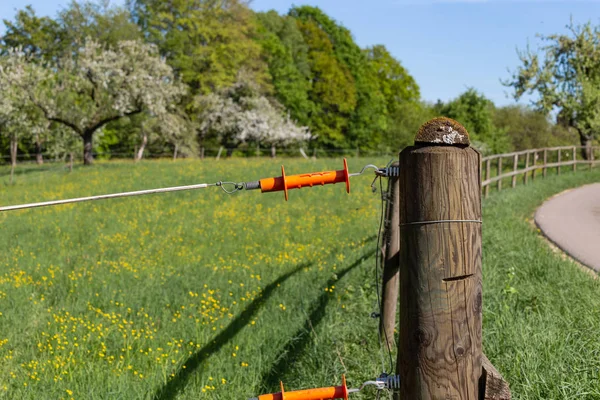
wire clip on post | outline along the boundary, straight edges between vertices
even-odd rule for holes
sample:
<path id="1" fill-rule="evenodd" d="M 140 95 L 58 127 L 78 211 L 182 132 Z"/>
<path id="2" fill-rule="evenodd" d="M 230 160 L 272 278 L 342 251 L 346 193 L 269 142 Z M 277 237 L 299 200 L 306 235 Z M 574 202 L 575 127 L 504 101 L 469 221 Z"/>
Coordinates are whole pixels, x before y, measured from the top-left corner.
<path id="1" fill-rule="evenodd" d="M 280 177 L 266 178 L 256 182 L 247 182 L 245 186 L 247 190 L 257 189 L 260 188 L 262 193 L 280 191 L 284 191 L 286 202 L 288 199 L 288 190 L 293 189 L 299 189 L 303 187 L 312 187 L 316 185 L 324 185 L 345 182 L 347 193 L 350 193 L 349 173 L 346 159 L 343 160 L 343 169 L 335 171 L 326 171 L 286 176 L 283 165 L 281 168 L 282 174 Z"/>
<path id="2" fill-rule="evenodd" d="M 341 399 L 348 400 L 349 393 L 357 393 L 367 386 L 374 386 L 378 390 L 396 390 L 400 388 L 400 379 L 398 375 L 388 375 L 384 373 L 374 381 L 366 381 L 358 389 L 348 389 L 346 383 L 345 375 L 342 375 L 342 385 L 329 387 L 308 389 L 286 392 L 284 391 L 283 382 L 280 383 L 281 387 L 281 392 L 261 395 L 248 400 L 326 400 Z"/>

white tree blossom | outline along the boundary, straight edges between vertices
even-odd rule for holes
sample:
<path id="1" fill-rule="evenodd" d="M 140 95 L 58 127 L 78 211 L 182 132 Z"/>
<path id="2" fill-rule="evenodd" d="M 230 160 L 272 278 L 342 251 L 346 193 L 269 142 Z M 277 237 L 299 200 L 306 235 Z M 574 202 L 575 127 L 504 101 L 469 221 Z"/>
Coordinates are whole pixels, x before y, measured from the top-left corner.
<path id="1" fill-rule="evenodd" d="M 16 50 L 9 52 L 9 56 L 5 56 L 0 59 L 0 135 L 8 138 L 10 142 L 11 174 L 11 181 L 12 183 L 14 170 L 17 162 L 17 153 L 19 141 L 28 136 L 39 137 L 45 129 L 45 124 L 42 123 L 39 112 L 30 104 L 22 93 L 19 85 L 12 84 L 15 82 L 20 84 L 26 80 L 27 76 L 22 73 L 10 73 L 11 79 L 8 79 L 11 67 L 8 61 L 10 56 L 14 54 L 22 54 Z"/>
<path id="2" fill-rule="evenodd" d="M 58 60 L 53 65 L 41 65 L 28 62 L 24 54 L 14 51 L 9 54 L 8 66 L 3 77 L 24 91 L 30 102 L 42 111 L 46 119 L 68 126 L 84 140 L 84 163 L 89 164 L 93 161 L 92 150 L 92 141 L 94 133 L 105 124 L 123 117 L 147 111 L 156 116 L 166 114 L 170 105 L 177 101 L 184 93 L 183 86 L 176 81 L 172 70 L 159 55 L 155 46 L 138 41 L 120 41 L 115 48 L 109 49 L 104 48 L 95 41 L 88 39 L 82 49 L 75 55 Z"/>
<path id="3" fill-rule="evenodd" d="M 212 134 L 217 136 L 223 144 L 235 145 L 248 142 L 253 142 L 269 144 L 273 147 L 277 145 L 285 145 L 310 139 L 311 135 L 307 127 L 299 127 L 288 116 L 284 116 L 282 112 L 265 97 L 256 95 L 240 87 L 230 89 L 220 95 L 211 94 L 197 98 L 197 107 L 201 110 L 199 118 L 201 120 L 199 130 L 203 136 Z"/>

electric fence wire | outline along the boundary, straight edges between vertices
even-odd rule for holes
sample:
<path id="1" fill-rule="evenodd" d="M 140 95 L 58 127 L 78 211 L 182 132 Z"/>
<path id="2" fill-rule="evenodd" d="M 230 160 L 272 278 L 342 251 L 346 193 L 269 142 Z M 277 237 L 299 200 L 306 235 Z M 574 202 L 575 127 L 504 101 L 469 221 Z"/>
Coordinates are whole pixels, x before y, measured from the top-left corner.
<path id="1" fill-rule="evenodd" d="M 381 198 L 381 205 L 379 226 L 378 230 L 375 275 L 375 283 L 377 302 L 377 309 L 379 312 L 378 316 L 381 326 L 382 310 L 382 305 L 380 291 L 380 282 L 379 271 L 383 264 L 383 252 L 381 251 L 382 245 L 382 233 L 384 229 L 385 209 L 386 198 L 390 198 L 388 194 L 384 194 L 381 175 L 375 178 L 379 180 L 379 186 Z M 383 339 L 380 327 L 378 327 L 378 331 L 381 362 L 382 364 L 382 374 L 386 374 L 385 365 L 384 346 Z M 390 372 L 393 372 L 393 359 L 391 350 L 388 345 L 389 341 L 387 336 L 387 332 L 383 329 L 385 337 L 385 347 L 387 347 L 390 364 Z"/>
<path id="2" fill-rule="evenodd" d="M 381 333 L 382 304 L 380 296 L 380 286 L 379 269 L 381 268 L 383 256 L 382 247 L 382 231 L 384 227 L 385 211 L 385 198 L 383 190 L 383 186 L 381 177 L 379 177 L 379 184 L 381 200 L 380 221 L 378 230 L 377 247 L 375 271 L 375 286 L 377 298 L 377 310 L 379 311 L 378 326 L 379 351 L 382 365 L 382 374 L 386 374 L 385 367 L 383 344 L 383 339 Z M 376 400 L 380 399 L 380 392 L 379 389 L 376 393 Z M 390 363 L 391 361 L 391 353 L 390 355 Z M 390 364 L 390 368 L 392 368 L 392 364 Z"/>

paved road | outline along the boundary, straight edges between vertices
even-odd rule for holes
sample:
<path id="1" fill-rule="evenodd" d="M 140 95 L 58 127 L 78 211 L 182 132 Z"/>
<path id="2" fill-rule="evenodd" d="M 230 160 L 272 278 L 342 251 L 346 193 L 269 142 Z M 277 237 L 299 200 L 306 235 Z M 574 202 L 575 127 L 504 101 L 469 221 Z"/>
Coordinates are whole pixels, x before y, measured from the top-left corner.
<path id="1" fill-rule="evenodd" d="M 535 221 L 542 231 L 547 237 L 571 256 L 583 264 L 600 272 L 600 183 L 587 185 L 564 193 L 547 200 L 535 213 Z"/>

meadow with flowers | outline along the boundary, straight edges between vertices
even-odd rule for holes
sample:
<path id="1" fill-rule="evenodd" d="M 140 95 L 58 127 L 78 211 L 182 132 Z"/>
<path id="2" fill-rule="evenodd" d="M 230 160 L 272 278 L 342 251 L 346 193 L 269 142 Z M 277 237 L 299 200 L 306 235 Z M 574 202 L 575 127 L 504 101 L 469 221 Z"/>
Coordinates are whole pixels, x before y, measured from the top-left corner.
<path id="1" fill-rule="evenodd" d="M 353 387 L 391 368 L 389 356 L 379 352 L 377 321 L 369 316 L 376 308 L 375 256 L 382 198 L 370 190 L 372 175 L 352 178 L 350 196 L 341 184 L 290 191 L 290 202 L 284 202 L 283 193 L 240 192 L 229 196 L 218 188 L 27 210 L 0 214 L 0 398 L 17 399 L 243 399 L 278 390 L 280 379 L 290 389 L 339 384 L 344 373 Z M 509 381 L 515 398 L 599 398 L 600 386 L 600 342 L 596 330 L 600 322 L 600 285 L 577 267 L 553 253 L 530 224 L 531 213 L 545 198 L 567 188 L 600 180 L 600 168 L 588 173 L 564 174 L 491 196 L 484 204 L 484 351 Z M 8 168 L 0 168 L 0 205 L 226 180 L 244 181 L 280 175 L 279 160 L 231 159 L 217 162 L 196 160 L 133 162 L 100 162 L 89 168 L 23 167 L 13 186 L 8 184 Z M 288 174 L 341 168 L 341 159 L 284 160 Z M 365 163 L 387 164 L 385 159 L 351 159 L 350 171 L 358 171 Z M 372 391 L 352 396 L 355 400 L 375 397 Z"/>

